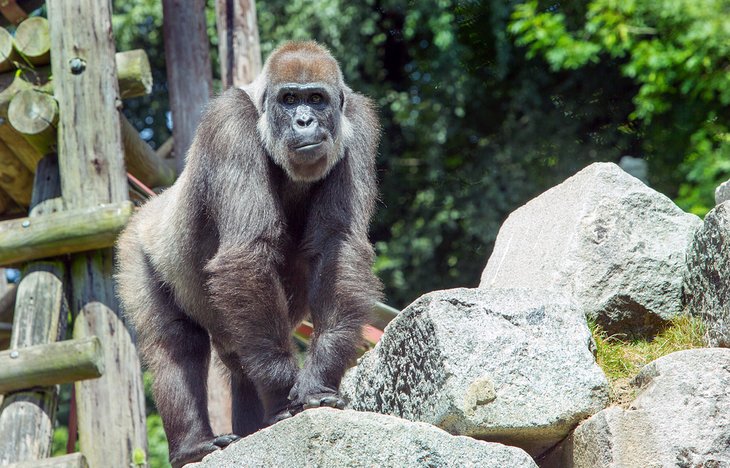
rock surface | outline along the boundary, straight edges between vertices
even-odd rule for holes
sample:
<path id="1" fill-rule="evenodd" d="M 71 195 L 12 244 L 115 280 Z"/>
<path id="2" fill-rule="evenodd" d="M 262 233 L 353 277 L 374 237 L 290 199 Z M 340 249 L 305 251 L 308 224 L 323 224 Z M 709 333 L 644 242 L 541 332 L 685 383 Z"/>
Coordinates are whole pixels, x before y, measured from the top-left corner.
<path id="1" fill-rule="evenodd" d="M 730 350 L 722 348 L 705 348 L 676 352 L 663 357 L 644 367 L 635 380 L 641 391 L 627 410 L 613 406 L 600 412 L 581 424 L 563 445 L 562 459 L 558 457 L 540 465 L 544 467 L 581 468 L 605 467 L 610 468 L 637 467 L 730 468 L 730 366 Z"/>
<path id="2" fill-rule="evenodd" d="M 705 321 L 707 328 L 707 339 L 710 346 L 719 346 L 730 347 L 730 200 L 719 205 L 707 214 L 701 229 L 696 233 L 687 257 L 688 270 L 685 281 L 683 298 L 691 314 L 701 317 Z"/>
<path id="3" fill-rule="evenodd" d="M 208 455 L 199 463 L 186 465 L 189 467 L 270 467 L 281 468 L 324 467 L 492 467 L 537 467 L 529 455 L 518 448 L 479 441 L 465 437 L 453 436 L 428 424 L 412 422 L 385 415 L 325 408 L 308 410 L 292 418 L 285 420 L 236 442 L 225 449 Z"/>
<path id="4" fill-rule="evenodd" d="M 571 295 L 585 311 L 610 333 L 624 333 L 628 330 L 639 335 L 650 335 L 656 332 L 664 323 L 682 311 L 681 290 L 686 251 L 694 233 L 702 223 L 698 217 L 683 212 L 667 197 L 651 189 L 612 163 L 595 163 L 513 212 L 500 229 L 493 252 L 483 273 L 480 288 L 509 287 L 558 290 Z"/>
<path id="5" fill-rule="evenodd" d="M 579 421 L 604 408 L 608 399 L 608 386 L 605 376 L 595 362 L 591 349 L 594 344 L 583 315 L 562 295 L 541 291 L 456 289 L 427 294 L 412 304 L 390 323 L 376 348 L 363 356 L 342 382 L 341 391 L 350 401 L 353 409 L 390 414 L 416 421 L 428 422 L 455 434 L 465 435 L 522 447 L 533 455 L 538 455 L 566 436 Z"/>
<path id="6" fill-rule="evenodd" d="M 726 201 L 730 200 L 730 179 L 716 188 L 715 193 L 715 198 L 716 206 Z"/>

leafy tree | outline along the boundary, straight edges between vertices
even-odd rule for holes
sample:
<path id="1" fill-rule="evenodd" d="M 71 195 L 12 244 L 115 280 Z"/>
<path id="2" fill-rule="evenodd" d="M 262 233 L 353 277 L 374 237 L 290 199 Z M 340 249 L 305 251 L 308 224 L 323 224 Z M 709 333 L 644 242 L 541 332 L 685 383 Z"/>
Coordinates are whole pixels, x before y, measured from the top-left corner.
<path id="1" fill-rule="evenodd" d="M 730 113 L 730 76 L 727 72 L 730 50 L 730 2 L 726 0 L 677 0 L 639 1 L 591 0 L 581 12 L 567 7 L 575 2 L 561 2 L 542 5 L 537 0 L 531 0 L 519 5 L 513 13 L 510 31 L 517 36 L 519 44 L 527 46 L 529 57 L 542 56 L 553 70 L 579 70 L 592 64 L 613 63 L 617 72 L 634 83 L 630 98 L 634 108 L 629 115 L 626 129 L 640 137 L 642 154 L 653 164 L 653 181 L 667 193 L 678 196 L 679 205 L 698 214 L 705 214 L 714 204 L 713 189 L 730 175 L 730 135 L 728 128 Z"/>

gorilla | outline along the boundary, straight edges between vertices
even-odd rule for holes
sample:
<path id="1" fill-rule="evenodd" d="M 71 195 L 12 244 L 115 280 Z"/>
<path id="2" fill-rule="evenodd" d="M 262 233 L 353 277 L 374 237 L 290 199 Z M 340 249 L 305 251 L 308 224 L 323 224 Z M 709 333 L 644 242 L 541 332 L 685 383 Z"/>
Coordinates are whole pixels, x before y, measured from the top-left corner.
<path id="1" fill-rule="evenodd" d="M 154 375 L 153 393 L 168 437 L 171 463 L 175 467 L 193 462 L 243 436 L 308 408 L 323 406 L 342 408 L 345 403 L 337 392 L 343 373 L 355 355 L 368 314 L 381 292 L 381 285 L 372 272 L 374 253 L 367 234 L 377 195 L 375 162 L 380 130 L 373 102 L 347 87 L 337 62 L 326 48 L 314 42 L 291 42 L 273 51 L 258 79 L 245 89 L 231 88 L 210 102 L 202 117 L 180 177 L 173 186 L 148 202 L 136 213 L 118 240 L 116 281 L 124 313 L 135 330 L 142 359 Z M 214 436 L 208 419 L 206 383 L 212 345 L 231 374 L 233 435 Z M 300 370 L 292 350 L 292 330 L 309 315 L 315 328 L 308 356 Z"/>

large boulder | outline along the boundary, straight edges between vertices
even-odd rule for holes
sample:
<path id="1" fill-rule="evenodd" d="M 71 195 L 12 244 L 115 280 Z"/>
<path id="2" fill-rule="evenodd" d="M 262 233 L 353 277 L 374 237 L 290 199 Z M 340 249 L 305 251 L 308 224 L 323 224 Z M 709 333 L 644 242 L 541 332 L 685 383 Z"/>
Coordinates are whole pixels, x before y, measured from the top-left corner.
<path id="1" fill-rule="evenodd" d="M 260 431 L 205 457 L 200 463 L 187 465 L 187 467 L 261 467 L 284 468 L 319 467 L 474 467 L 498 468 L 507 467 L 537 467 L 528 454 L 518 448 L 453 436 L 428 424 L 411 422 L 390 416 L 322 408 L 309 410 Z"/>
<path id="2" fill-rule="evenodd" d="M 715 198 L 716 206 L 726 201 L 730 200 L 730 179 L 717 187 L 715 191 Z"/>
<path id="3" fill-rule="evenodd" d="M 340 389 L 350 401 L 353 409 L 391 414 L 411 420 L 431 423 L 452 433 L 518 446 L 537 456 L 566 436 L 579 421 L 604 408 L 608 399 L 608 384 L 592 353 L 593 341 L 584 317 L 564 296 L 544 291 L 457 289 L 426 294 L 402 312 L 389 324 L 375 349 L 364 355 L 345 377 Z"/>
<path id="4" fill-rule="evenodd" d="M 641 391 L 628 409 L 612 407 L 600 412 L 581 424 L 570 438 L 563 443 L 562 454 L 542 463 L 544 467 L 576 468 L 671 467 L 691 468 L 698 467 L 730 468 L 730 372 L 730 349 L 718 348 L 703 348 L 672 353 L 649 364 L 641 371 L 634 381 Z"/>
<path id="5" fill-rule="evenodd" d="M 669 319 L 682 312 L 681 289 L 687 248 L 701 221 L 697 216 L 683 212 L 667 197 L 651 189 L 612 163 L 595 163 L 529 202 L 511 214 L 500 229 L 493 252 L 482 275 L 480 288 L 509 287 L 558 290 L 570 294 L 587 313 L 610 333 L 625 333 L 637 335 L 652 335 Z"/>
<path id="6" fill-rule="evenodd" d="M 708 342 L 710 346 L 719 346 L 730 347 L 730 200 L 719 205 L 707 214 L 701 229 L 696 233 L 687 257 L 688 270 L 686 274 L 684 289 L 684 300 L 690 312 L 702 318 L 706 324 Z"/>

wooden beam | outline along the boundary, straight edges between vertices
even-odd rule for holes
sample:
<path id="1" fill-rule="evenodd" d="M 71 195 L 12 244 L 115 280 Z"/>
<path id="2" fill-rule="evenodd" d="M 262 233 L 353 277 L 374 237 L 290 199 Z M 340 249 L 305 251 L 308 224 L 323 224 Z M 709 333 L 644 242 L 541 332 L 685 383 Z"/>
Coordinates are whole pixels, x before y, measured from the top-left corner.
<path id="1" fill-rule="evenodd" d="M 117 80 L 111 22 L 110 0 L 47 0 L 46 4 L 50 23 L 55 96 L 59 104 L 59 159 L 61 171 L 63 197 L 67 207 L 73 209 L 127 201 L 127 178 L 122 156 L 121 125 L 118 110 L 121 103 Z M 140 363 L 130 335 L 121 318 L 112 280 L 114 262 L 112 248 L 74 255 L 71 260 L 72 310 L 75 314 L 74 337 L 98 336 L 105 346 L 105 374 L 102 378 L 75 383 L 80 451 L 85 454 L 90 466 L 128 467 L 134 465 L 135 454 L 147 453 L 147 443 L 142 375 Z"/>
<path id="2" fill-rule="evenodd" d="M 156 152 L 142 139 L 137 131 L 124 115 L 120 115 L 125 161 L 128 171 L 142 182 L 149 187 L 160 187 L 172 185 L 176 177 L 175 171 L 171 165 L 157 156 Z"/>
<path id="3" fill-rule="evenodd" d="M 20 352 L 27 347 L 55 341 L 64 333 L 68 311 L 63 280 L 65 273 L 62 262 L 36 262 L 27 268 L 18 287 L 12 336 L 10 345 L 11 351 Z M 49 457 L 54 426 L 57 397 L 56 388 L 20 391 L 6 395 L 0 413 L 0 466 L 15 462 L 45 458 Z"/>
<path id="4" fill-rule="evenodd" d="M 30 203 L 32 194 L 33 174 L 14 154 L 4 143 L 0 142 L 0 188 L 13 200 L 21 206 L 28 207 Z"/>
<path id="5" fill-rule="evenodd" d="M 50 35 L 48 22 L 46 18 L 35 16 L 25 20 L 16 28 L 14 44 L 20 58 L 20 63 L 36 66 L 47 65 L 50 61 Z"/>
<path id="6" fill-rule="evenodd" d="M 118 80 L 121 98 L 124 99 L 151 94 L 153 82 L 150 63 L 146 52 L 142 48 L 129 51 L 121 52 L 116 53 L 115 57 L 118 76 Z"/>
<path id="7" fill-rule="evenodd" d="M 133 211 L 133 204 L 128 201 L 123 202 L 57 212 L 34 218 L 18 218 L 0 222 L 0 265 L 10 265 L 25 261 L 109 247 L 113 246 L 117 236 L 126 224 Z"/>
<path id="8" fill-rule="evenodd" d="M 219 45 L 219 57 L 221 72 L 221 78 L 223 90 L 233 86 L 242 86 L 251 83 L 261 71 L 262 64 L 258 29 L 255 4 L 255 0 L 215 0 Z"/>
<path id="9" fill-rule="evenodd" d="M 400 311 L 381 302 L 377 301 L 374 305 L 371 319 L 370 323 L 381 330 L 382 330 L 387 326 L 390 321 L 398 315 Z"/>
<path id="10" fill-rule="evenodd" d="M 5 394 L 16 391 L 41 386 L 48 386 L 99 377 L 103 374 L 104 368 L 103 352 L 101 343 L 97 337 L 90 337 L 82 339 L 62 341 L 0 352 L 0 394 Z"/>
<path id="11" fill-rule="evenodd" d="M 209 40 L 207 35 L 205 11 L 205 0 L 163 0 L 163 26 L 170 106 L 172 113 L 175 161 L 177 174 L 181 172 L 184 166 L 186 152 L 191 143 L 203 109 L 207 103 L 212 92 L 212 73 L 209 55 Z"/>
<path id="12" fill-rule="evenodd" d="M 8 465 L 6 468 L 88 468 L 88 464 L 82 453 L 73 453 L 66 455 L 57 457 L 47 458 L 30 462 L 22 462 Z"/>
<path id="13" fill-rule="evenodd" d="M 20 59 L 14 47 L 14 43 L 12 35 L 4 28 L 0 27 L 0 72 L 9 70 L 15 68 L 15 63 Z"/>
<path id="14" fill-rule="evenodd" d="M 1 189 L 0 190 L 0 214 L 2 214 L 6 212 L 9 208 L 13 206 L 13 202 L 11 198 Z"/>
<path id="15" fill-rule="evenodd" d="M 12 323 L 14 314 L 14 309 L 16 301 L 17 289 L 17 284 L 8 284 L 7 287 L 0 297 L 0 322 L 5 323 Z M 5 274 L 5 269 L 0 269 L 4 277 Z"/>
<path id="16" fill-rule="evenodd" d="M 58 105 L 52 95 L 33 89 L 29 89 L 18 92 L 12 99 L 8 109 L 8 119 L 13 127 L 41 154 L 45 154 L 55 151 L 56 143 L 56 128 L 58 124 Z"/>

